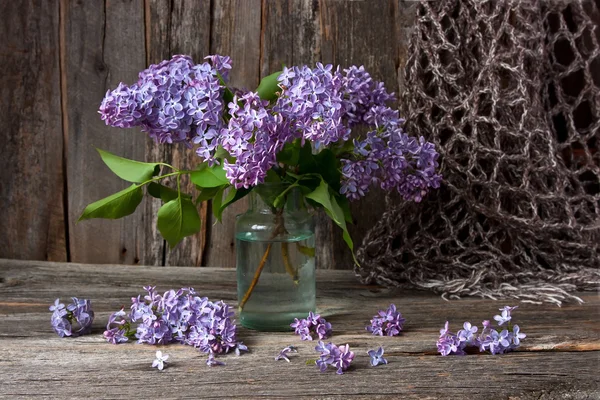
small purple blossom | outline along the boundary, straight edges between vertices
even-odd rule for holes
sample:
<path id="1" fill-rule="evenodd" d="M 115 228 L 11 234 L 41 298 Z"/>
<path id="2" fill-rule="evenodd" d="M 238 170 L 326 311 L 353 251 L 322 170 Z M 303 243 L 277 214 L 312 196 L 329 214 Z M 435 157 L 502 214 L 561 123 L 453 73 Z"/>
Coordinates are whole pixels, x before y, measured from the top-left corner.
<path id="1" fill-rule="evenodd" d="M 374 367 L 380 364 L 386 364 L 389 362 L 383 357 L 384 351 L 383 347 L 380 346 L 378 350 L 370 350 L 369 349 L 368 354 L 370 357 L 370 365 Z"/>
<path id="2" fill-rule="evenodd" d="M 66 306 L 61 303 L 59 299 L 55 300 L 54 304 L 49 307 L 49 311 L 53 311 L 51 318 L 51 324 L 54 330 L 60 337 L 73 336 L 79 336 L 90 333 L 92 324 L 94 319 L 94 313 L 91 307 L 91 301 L 86 299 L 79 299 L 73 296 L 72 302 Z"/>
<path id="3" fill-rule="evenodd" d="M 355 356 L 354 352 L 350 351 L 349 344 L 337 346 L 332 343 L 325 344 L 320 340 L 315 348 L 315 350 L 321 354 L 315 363 L 322 373 L 326 370 L 329 365 L 336 368 L 336 374 L 343 374 L 344 371 L 347 370 Z"/>
<path id="4" fill-rule="evenodd" d="M 380 310 L 371 320 L 371 325 L 366 327 L 366 330 L 370 332 L 374 335 L 396 336 L 402 331 L 405 320 L 394 304 L 390 304 L 387 310 Z"/>
<path id="5" fill-rule="evenodd" d="M 301 340 L 313 340 L 313 335 L 316 335 L 317 338 L 321 340 L 330 337 L 332 333 L 332 325 L 319 315 L 309 311 L 308 317 L 305 319 L 301 319 L 295 318 L 295 321 L 290 326 L 295 329 L 295 334 L 301 335 Z"/>
<path id="6" fill-rule="evenodd" d="M 455 334 L 449 331 L 448 322 L 446 322 L 444 328 L 440 330 L 440 336 L 437 342 L 438 351 L 443 357 L 452 354 L 465 354 L 464 349 L 470 346 L 479 348 L 480 352 L 488 351 L 492 354 L 501 354 L 515 349 L 520 346 L 520 341 L 526 337 L 525 333 L 521 333 L 518 325 L 514 325 L 511 329 L 501 329 L 501 326 L 506 323 L 510 324 L 512 318 L 511 312 L 518 307 L 509 307 L 507 306 L 499 310 L 503 313 L 494 317 L 498 324 L 498 329 L 494 329 L 488 319 L 482 322 L 483 327 L 480 332 L 477 327 L 473 326 L 468 322 L 465 322 L 462 329 Z"/>
<path id="7" fill-rule="evenodd" d="M 506 306 L 501 309 L 498 310 L 502 311 L 500 315 L 496 315 L 492 318 L 498 322 L 498 325 L 502 325 L 505 323 L 509 322 L 511 319 L 511 312 L 519 306 L 512 307 Z"/>
<path id="8" fill-rule="evenodd" d="M 207 365 L 211 367 L 218 366 L 222 366 L 226 365 L 225 363 L 221 361 L 216 359 L 213 353 L 209 353 L 206 363 Z"/>
<path id="9" fill-rule="evenodd" d="M 165 354 L 163 356 L 162 351 L 158 350 L 160 351 L 156 351 L 156 359 L 154 360 L 152 364 L 152 368 L 157 368 L 162 371 L 166 366 L 169 355 Z"/>
<path id="10" fill-rule="evenodd" d="M 290 345 L 281 350 L 279 354 L 274 357 L 275 361 L 282 360 L 282 359 L 288 362 L 289 363 L 290 361 L 288 357 L 288 353 L 297 353 L 297 347 Z"/>

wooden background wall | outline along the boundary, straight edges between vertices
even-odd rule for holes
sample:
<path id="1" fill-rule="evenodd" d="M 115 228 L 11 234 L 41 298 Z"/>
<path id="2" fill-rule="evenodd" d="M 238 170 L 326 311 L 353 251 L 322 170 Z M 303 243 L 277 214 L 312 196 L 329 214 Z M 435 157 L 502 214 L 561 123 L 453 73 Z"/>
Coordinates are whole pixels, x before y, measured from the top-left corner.
<path id="1" fill-rule="evenodd" d="M 45 0 L 0 1 L 0 258 L 10 258 L 101 263 L 198 266 L 204 265 L 229 267 L 235 264 L 233 237 L 235 215 L 246 210 L 243 200 L 225 212 L 222 224 L 214 224 L 209 204 L 200 210 L 204 223 L 201 233 L 186 240 L 170 252 L 157 231 L 155 217 L 161 201 L 146 197 L 134 215 L 115 221 L 97 220 L 75 223 L 86 204 L 125 188 L 127 184 L 116 177 L 104 166 L 94 149 L 98 147 L 129 158 L 151 161 L 164 160 L 182 168 L 191 168 L 197 160 L 194 154 L 180 147 L 158 146 L 138 130 L 121 130 L 105 126 L 96 112 L 105 92 L 122 81 L 129 83 L 137 81 L 137 72 L 174 54 L 190 54 L 197 62 L 209 54 L 229 55 L 233 58 L 232 85 L 255 89 L 261 77 L 279 69 L 283 63 L 293 65 L 321 62 L 341 65 L 364 64 L 375 78 L 385 82 L 389 90 L 398 91 L 406 49 L 407 33 L 413 21 L 416 2 L 397 0 Z M 320 216 L 317 231 L 319 268 L 352 268 L 351 259 L 338 229 Z M 356 222 L 351 231 L 357 245 L 382 211 L 383 201 L 380 193 L 375 192 L 352 207 Z"/>

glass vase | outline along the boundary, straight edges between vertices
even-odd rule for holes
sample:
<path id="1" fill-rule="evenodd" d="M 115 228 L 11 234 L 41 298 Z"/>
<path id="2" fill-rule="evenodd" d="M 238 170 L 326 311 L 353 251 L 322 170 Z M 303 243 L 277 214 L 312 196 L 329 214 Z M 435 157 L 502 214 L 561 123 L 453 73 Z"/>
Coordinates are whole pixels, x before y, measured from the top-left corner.
<path id="1" fill-rule="evenodd" d="M 274 183 L 265 183 L 254 188 L 250 194 L 250 206 L 246 213 L 237 216 L 235 233 L 236 247 L 237 290 L 241 324 L 247 328 L 264 331 L 280 331 L 291 330 L 290 324 L 296 318 L 306 318 L 309 311 L 315 311 L 316 298 L 315 277 L 315 241 L 313 212 L 306 205 L 299 191 Z M 277 208 L 273 206 L 276 197 L 287 189 L 286 195 L 282 205 Z"/>

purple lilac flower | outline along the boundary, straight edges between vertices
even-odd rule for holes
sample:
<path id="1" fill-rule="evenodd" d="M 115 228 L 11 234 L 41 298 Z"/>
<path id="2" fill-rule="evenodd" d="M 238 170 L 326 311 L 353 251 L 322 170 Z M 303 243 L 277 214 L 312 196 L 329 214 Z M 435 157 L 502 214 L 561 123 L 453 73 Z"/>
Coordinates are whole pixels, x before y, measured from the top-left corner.
<path id="1" fill-rule="evenodd" d="M 503 313 L 494 317 L 498 324 L 498 329 L 494 329 L 488 319 L 482 322 L 483 328 L 479 332 L 477 327 L 472 326 L 469 322 L 465 322 L 462 329 L 456 334 L 449 331 L 448 322 L 445 324 L 444 328 L 440 330 L 440 336 L 437 343 L 437 347 L 442 356 L 446 356 L 452 354 L 465 354 L 464 349 L 469 346 L 476 347 L 482 352 L 488 351 L 492 354 L 501 354 L 515 349 L 520 346 L 520 341 L 526 337 L 525 333 L 521 333 L 518 325 L 514 325 L 512 329 L 500 329 L 503 324 L 511 321 L 511 317 L 510 313 L 518 307 L 509 307 L 507 306 L 499 310 Z"/>
<path id="2" fill-rule="evenodd" d="M 90 333 L 92 324 L 94 319 L 94 313 L 91 307 L 91 301 L 86 299 L 79 299 L 73 296 L 72 303 L 66 306 L 57 299 L 49 308 L 53 313 L 51 317 L 51 324 L 54 330 L 60 337 L 73 336 L 78 336 Z M 77 329 L 73 330 L 74 324 Z"/>
<path id="3" fill-rule="evenodd" d="M 183 288 L 179 290 L 170 290 L 161 295 L 157 292 L 155 287 L 146 286 L 146 295 L 133 297 L 130 311 L 127 315 L 123 309 L 110 316 L 104 336 L 111 343 L 115 344 L 124 342 L 135 337 L 139 343 L 158 344 L 165 344 L 176 342 L 193 346 L 212 356 L 210 360 L 214 360 L 214 355 L 233 351 L 239 355 L 241 351 L 248 351 L 247 346 L 237 340 L 237 329 L 233 319 L 234 313 L 229 305 L 221 301 L 213 302 L 204 297 L 198 297 L 193 288 Z M 217 365 L 217 361 L 208 364 Z"/>
<path id="4" fill-rule="evenodd" d="M 332 325 L 319 315 L 309 311 L 308 318 L 299 320 L 297 317 L 295 320 L 290 326 L 295 329 L 295 334 L 301 335 L 301 340 L 313 340 L 313 334 L 321 340 L 330 337 L 332 333 Z"/>
<path id="5" fill-rule="evenodd" d="M 380 346 L 378 350 L 370 350 L 369 349 L 368 354 L 370 357 L 370 363 L 372 367 L 376 366 L 380 364 L 386 364 L 389 362 L 383 357 L 384 351 L 383 347 Z"/>
<path id="6" fill-rule="evenodd" d="M 279 354 L 274 358 L 277 361 L 282 359 L 288 362 L 289 363 L 290 361 L 288 357 L 288 353 L 297 353 L 297 347 L 290 345 L 281 350 Z"/>
<path id="7" fill-rule="evenodd" d="M 225 363 L 216 359 L 213 353 L 209 353 L 206 363 L 207 365 L 211 367 L 216 366 L 222 366 L 226 365 Z"/>
<path id="8" fill-rule="evenodd" d="M 374 126 L 373 130 L 369 131 L 364 139 L 354 141 L 354 150 L 350 158 L 342 159 L 342 184 L 341 193 L 346 195 L 350 200 L 355 200 L 365 195 L 371 185 L 379 185 L 383 190 L 390 191 L 395 190 L 407 200 L 420 202 L 429 188 L 439 188 L 442 176 L 436 173 L 438 165 L 437 159 L 438 155 L 433 144 L 426 141 L 423 137 L 417 138 L 408 136 L 401 128 L 403 121 L 398 116 L 397 111 L 384 107 L 379 106 L 371 109 L 364 118 Z"/>
<path id="9" fill-rule="evenodd" d="M 498 325 L 502 325 L 505 323 L 509 322 L 511 319 L 511 312 L 519 306 L 512 307 L 506 306 L 501 309 L 498 310 L 502 311 L 500 315 L 496 315 L 492 318 L 498 322 Z"/>
<path id="10" fill-rule="evenodd" d="M 519 325 L 514 325 L 513 330 L 513 342 L 514 346 L 518 347 L 520 344 L 520 340 L 526 338 L 526 334 L 520 333 L 520 329 Z"/>
<path id="11" fill-rule="evenodd" d="M 152 364 L 152 368 L 157 368 L 162 371 L 165 367 L 167 363 L 165 362 L 168 360 L 169 356 L 170 355 L 164 354 L 164 356 L 160 350 L 156 352 L 156 358 L 153 362 Z"/>
<path id="12" fill-rule="evenodd" d="M 371 321 L 371 325 L 366 327 L 366 330 L 370 332 L 374 335 L 381 335 L 394 336 L 399 334 L 402 331 L 405 320 L 394 304 L 390 304 L 387 310 L 380 310 L 377 315 L 375 315 Z"/>
<path id="13" fill-rule="evenodd" d="M 132 334 L 130 331 L 130 325 L 126 318 L 126 314 L 123 307 L 121 310 L 112 314 L 109 318 L 106 328 L 106 331 L 102 334 L 108 342 L 114 344 L 122 343 L 127 342 Z"/>
<path id="14" fill-rule="evenodd" d="M 465 354 L 463 349 L 467 346 L 467 342 L 463 341 L 456 335 L 449 331 L 448 321 L 446 321 L 444 328 L 440 330 L 440 335 L 438 340 L 436 344 L 437 346 L 438 352 L 440 352 L 442 356 L 446 356 L 452 354 Z"/>
<path id="15" fill-rule="evenodd" d="M 320 353 L 320 355 L 316 362 L 317 367 L 323 372 L 326 370 L 328 365 L 330 365 L 337 369 L 336 374 L 343 374 L 343 371 L 347 370 L 355 356 L 354 352 L 350 351 L 349 344 L 337 346 L 331 343 L 325 344 L 320 340 L 315 348 L 315 350 Z"/>
<path id="16" fill-rule="evenodd" d="M 216 55 L 207 57 L 212 63 L 194 64 L 189 56 L 177 55 L 156 65 L 152 65 L 140 73 L 138 82 L 129 86 L 121 82 L 116 89 L 107 92 L 99 111 L 106 124 L 114 127 L 127 128 L 139 126 L 159 143 L 185 142 L 189 145 L 192 141 L 201 142 L 210 129 L 219 129 L 222 124 L 222 113 L 223 109 L 222 90 L 217 73 L 226 79 L 228 70 L 232 67 L 230 58 Z M 209 137 L 203 145 L 207 148 L 215 149 Z"/>

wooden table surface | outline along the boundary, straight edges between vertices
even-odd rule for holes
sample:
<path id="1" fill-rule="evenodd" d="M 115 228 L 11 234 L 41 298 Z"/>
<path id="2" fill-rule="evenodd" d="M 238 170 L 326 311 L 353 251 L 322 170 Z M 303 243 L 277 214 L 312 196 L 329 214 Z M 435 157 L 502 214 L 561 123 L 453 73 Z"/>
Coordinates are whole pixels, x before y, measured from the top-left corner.
<path id="1" fill-rule="evenodd" d="M 238 338 L 250 347 L 250 353 L 238 357 L 233 354 L 220 357 L 228 365 L 210 368 L 205 363 L 206 355 L 189 346 L 174 344 L 157 348 L 169 354 L 171 363 L 163 372 L 150 368 L 157 347 L 134 343 L 111 345 L 101 338 L 109 313 L 130 304 L 130 298 L 142 292 L 142 285 L 157 285 L 160 290 L 190 286 L 211 299 L 236 303 L 235 271 L 230 269 L 88 265 L 28 261 L 0 260 L 0 398 L 117 398 L 121 399 L 154 398 L 379 398 L 596 399 L 600 399 L 600 298 L 597 293 L 581 293 L 584 305 L 568 304 L 563 306 L 520 304 L 513 317 L 527 335 L 517 352 L 494 356 L 486 354 L 442 357 L 437 354 L 435 346 L 439 330 L 447 318 L 456 330 L 466 319 L 476 323 L 492 317 L 500 306 L 514 302 L 467 299 L 448 302 L 431 293 L 399 291 L 360 285 L 349 271 L 318 271 L 318 311 L 333 324 L 334 334 L 331 340 L 337 344 L 349 344 L 356 356 L 351 369 L 339 377 L 332 368 L 324 374 L 304 362 L 315 357 L 314 342 L 304 342 L 291 333 L 263 333 L 238 327 Z M 66 302 L 72 296 L 91 299 L 96 315 L 92 334 L 77 338 L 60 338 L 51 330 L 49 306 L 56 297 Z M 374 337 L 364 330 L 375 311 L 394 302 L 407 320 L 404 333 L 396 337 Z M 369 367 L 367 350 L 384 346 L 389 365 Z M 288 363 L 272 359 L 284 346 L 295 344 L 300 350 Z"/>

